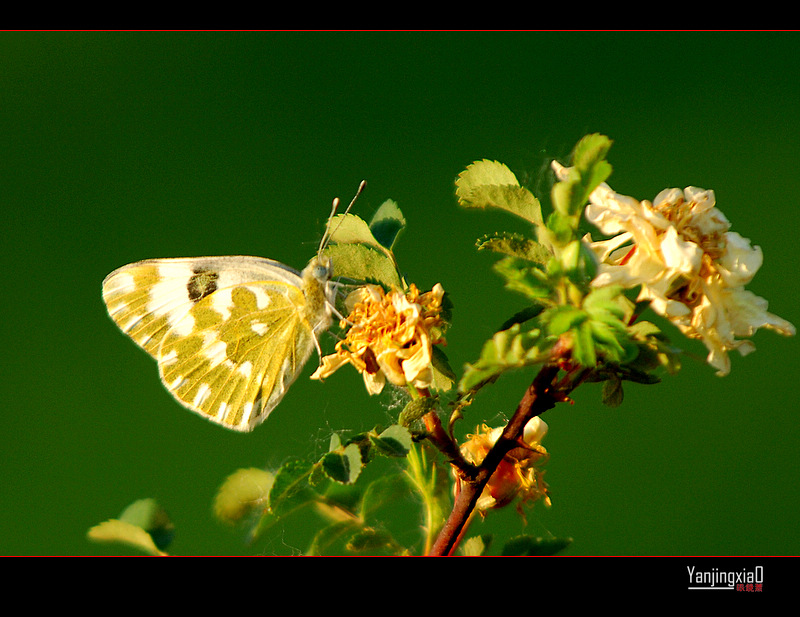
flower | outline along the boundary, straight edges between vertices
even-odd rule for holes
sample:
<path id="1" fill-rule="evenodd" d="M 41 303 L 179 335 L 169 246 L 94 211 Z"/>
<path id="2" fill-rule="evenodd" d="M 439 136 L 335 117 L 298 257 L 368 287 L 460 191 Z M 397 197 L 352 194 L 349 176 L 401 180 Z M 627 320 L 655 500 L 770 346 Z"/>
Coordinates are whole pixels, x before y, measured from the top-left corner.
<path id="1" fill-rule="evenodd" d="M 311 379 L 323 379 L 345 364 L 351 364 L 362 374 L 368 393 L 375 394 L 381 392 L 387 380 L 394 385 L 427 388 L 433 383 L 432 345 L 444 343 L 443 332 L 445 324 L 441 316 L 444 291 L 440 284 L 436 284 L 430 292 L 421 293 L 413 283 L 406 292 L 394 290 L 386 294 L 381 286 L 373 285 L 362 286 L 348 296 L 345 303 L 350 312 L 347 318 L 341 322 L 342 328 L 350 326 L 344 339 L 337 343 L 335 354 L 325 356 Z"/>
<path id="2" fill-rule="evenodd" d="M 646 300 L 657 313 L 669 319 L 689 338 L 702 340 L 708 351 L 707 361 L 721 376 L 731 372 L 728 352 L 736 349 L 744 356 L 756 348 L 748 338 L 761 328 L 769 328 L 785 335 L 795 335 L 795 327 L 787 321 L 767 311 L 767 301 L 744 288 L 753 278 L 764 260 L 761 249 L 730 229 L 730 223 L 717 207 L 714 192 L 694 187 L 666 189 L 658 194 L 653 201 L 641 201 L 615 192 L 603 182 L 591 194 L 585 212 L 586 219 L 611 239 L 593 242 L 589 234 L 584 238 L 599 260 L 599 271 L 592 284 L 597 287 L 618 284 L 628 288 L 641 285 L 638 300 Z M 554 161 L 553 166 L 558 176 L 564 178 L 566 169 Z"/>
<path id="3" fill-rule="evenodd" d="M 548 429 L 547 424 L 538 417 L 534 417 L 525 426 L 521 445 L 510 450 L 505 456 L 489 480 L 476 504 L 476 509 L 482 512 L 490 509 L 503 507 L 519 495 L 523 502 L 532 503 L 542 498 L 547 506 L 551 505 L 547 485 L 543 479 L 544 471 L 540 468 L 549 458 L 547 451 L 540 444 Z M 459 449 L 467 462 L 477 466 L 481 464 L 486 455 L 502 434 L 504 428 L 491 428 L 485 424 L 476 429 L 476 434 L 467 435 L 467 440 Z M 462 479 L 455 473 L 456 480 L 454 490 L 457 496 L 460 491 Z"/>

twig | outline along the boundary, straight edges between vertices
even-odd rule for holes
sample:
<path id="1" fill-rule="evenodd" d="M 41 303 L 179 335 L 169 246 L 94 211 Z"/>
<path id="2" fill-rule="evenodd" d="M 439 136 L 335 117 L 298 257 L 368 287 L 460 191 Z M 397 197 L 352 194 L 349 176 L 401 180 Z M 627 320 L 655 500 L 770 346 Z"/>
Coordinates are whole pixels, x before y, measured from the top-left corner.
<path id="1" fill-rule="evenodd" d="M 478 467 L 472 477 L 466 477 L 452 510 L 429 554 L 433 556 L 442 556 L 452 554 L 484 488 L 499 464 L 510 450 L 519 445 L 526 424 L 533 418 L 554 407 L 556 403 L 564 399 L 564 393 L 554 389 L 552 384 L 559 371 L 558 365 L 545 365 L 527 389 L 511 419 L 500 437 Z"/>

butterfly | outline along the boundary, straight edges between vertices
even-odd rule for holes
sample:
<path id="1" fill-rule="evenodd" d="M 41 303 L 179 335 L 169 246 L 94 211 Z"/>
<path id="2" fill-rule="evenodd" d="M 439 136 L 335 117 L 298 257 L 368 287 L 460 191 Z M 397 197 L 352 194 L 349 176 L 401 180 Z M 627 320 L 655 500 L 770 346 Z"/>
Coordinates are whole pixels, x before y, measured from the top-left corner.
<path id="1" fill-rule="evenodd" d="M 185 407 L 226 428 L 242 432 L 250 431 L 264 420 L 282 399 L 315 349 L 321 356 L 319 338 L 332 324 L 337 284 L 332 280 L 334 264 L 323 252 L 333 235 L 331 225 L 338 203 L 336 199 L 316 255 L 301 272 L 275 260 L 250 256 L 230 256 L 150 259 L 128 264 L 110 273 L 102 283 L 102 295 L 109 314 L 122 331 L 156 360 L 163 385 Z M 362 182 L 346 213 L 366 185 Z"/>

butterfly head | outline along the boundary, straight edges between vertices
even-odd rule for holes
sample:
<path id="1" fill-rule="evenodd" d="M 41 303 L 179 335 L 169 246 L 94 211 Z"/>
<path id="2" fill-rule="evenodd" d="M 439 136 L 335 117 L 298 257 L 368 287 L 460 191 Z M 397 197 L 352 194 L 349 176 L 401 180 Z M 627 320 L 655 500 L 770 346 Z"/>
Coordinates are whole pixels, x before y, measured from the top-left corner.
<path id="1" fill-rule="evenodd" d="M 333 264 L 331 258 L 326 255 L 318 255 L 310 261 L 303 273 L 304 277 L 308 276 L 312 278 L 322 285 L 324 285 L 331 279 L 333 272 Z"/>

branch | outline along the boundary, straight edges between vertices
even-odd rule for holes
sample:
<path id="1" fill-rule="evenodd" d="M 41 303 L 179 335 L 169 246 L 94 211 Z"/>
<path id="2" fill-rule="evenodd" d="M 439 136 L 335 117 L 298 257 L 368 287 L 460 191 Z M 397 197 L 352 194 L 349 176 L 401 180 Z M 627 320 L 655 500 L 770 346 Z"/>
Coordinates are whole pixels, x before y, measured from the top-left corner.
<path id="1" fill-rule="evenodd" d="M 510 421 L 505 428 L 501 436 L 487 454 L 472 478 L 466 478 L 452 510 L 429 554 L 433 556 L 442 556 L 451 554 L 457 545 L 466 525 L 485 486 L 507 453 L 519 444 L 525 425 L 533 418 L 554 407 L 556 403 L 564 399 L 563 393 L 554 389 L 552 385 L 559 369 L 556 365 L 545 365 L 527 389 Z"/>

